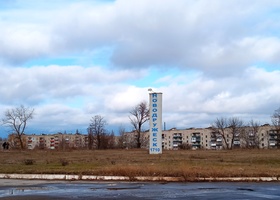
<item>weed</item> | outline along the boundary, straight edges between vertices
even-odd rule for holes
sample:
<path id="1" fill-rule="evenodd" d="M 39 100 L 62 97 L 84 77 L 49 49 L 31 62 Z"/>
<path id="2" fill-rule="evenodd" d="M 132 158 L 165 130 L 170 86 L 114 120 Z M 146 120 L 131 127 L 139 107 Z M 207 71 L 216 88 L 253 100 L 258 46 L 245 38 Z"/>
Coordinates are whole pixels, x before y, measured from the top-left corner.
<path id="1" fill-rule="evenodd" d="M 66 166 L 69 165 L 69 161 L 63 158 L 59 160 L 61 161 L 60 162 L 62 166 Z"/>
<path id="2" fill-rule="evenodd" d="M 24 162 L 25 165 L 31 165 L 35 164 L 35 160 L 31 159 L 25 159 Z"/>

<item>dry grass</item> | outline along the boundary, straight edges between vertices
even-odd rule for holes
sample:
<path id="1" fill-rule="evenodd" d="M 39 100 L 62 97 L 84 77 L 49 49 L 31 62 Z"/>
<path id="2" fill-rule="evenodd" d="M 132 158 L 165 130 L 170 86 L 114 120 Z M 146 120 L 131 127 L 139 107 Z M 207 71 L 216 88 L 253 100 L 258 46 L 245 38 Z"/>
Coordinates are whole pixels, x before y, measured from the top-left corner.
<path id="1" fill-rule="evenodd" d="M 269 177 L 273 176 L 280 177 L 280 150 L 240 150 L 220 151 L 200 150 L 194 151 L 190 150 L 184 151 L 164 151 L 162 155 L 149 155 L 147 150 L 96 150 L 92 151 L 84 150 L 74 150 L 72 151 L 1 151 L 0 173 L 23 173 L 72 174 L 103 175 L 128 176 L 132 178 L 136 176 L 162 176 L 183 177 L 187 180 L 191 180 L 198 177 L 252 177 L 265 176 Z"/>

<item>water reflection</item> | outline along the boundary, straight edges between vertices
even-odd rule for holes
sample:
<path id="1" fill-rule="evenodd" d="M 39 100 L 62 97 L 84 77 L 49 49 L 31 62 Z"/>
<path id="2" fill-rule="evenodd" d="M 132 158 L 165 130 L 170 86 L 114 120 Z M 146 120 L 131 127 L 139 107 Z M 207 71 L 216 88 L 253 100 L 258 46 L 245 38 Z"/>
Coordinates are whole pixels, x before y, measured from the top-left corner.
<path id="1" fill-rule="evenodd" d="M 226 182 L 204 183 L 150 183 L 128 182 L 115 182 L 111 183 L 105 182 L 80 182 L 72 181 L 74 182 L 56 183 L 47 183 L 34 185 L 26 187 L 22 186 L 8 186 L 0 187 L 0 197 L 12 197 L 42 195 L 50 199 L 55 198 L 71 199 L 75 198 L 82 199 L 104 199 L 102 198 L 111 199 L 142 199 L 146 200 L 151 199 L 155 200 L 170 199 L 182 200 L 185 199 L 211 199 L 220 200 L 229 198 L 232 199 L 261 199 L 265 198 L 274 199 L 280 199 L 280 183 L 276 182 L 268 183 L 232 183 Z"/>
<path id="2" fill-rule="evenodd" d="M 20 194 L 33 192 L 38 191 L 42 191 L 51 190 L 51 188 L 45 187 L 17 187 L 15 188 L 11 188 L 6 190 L 9 192 L 6 192 L 10 195 L 18 195 Z"/>

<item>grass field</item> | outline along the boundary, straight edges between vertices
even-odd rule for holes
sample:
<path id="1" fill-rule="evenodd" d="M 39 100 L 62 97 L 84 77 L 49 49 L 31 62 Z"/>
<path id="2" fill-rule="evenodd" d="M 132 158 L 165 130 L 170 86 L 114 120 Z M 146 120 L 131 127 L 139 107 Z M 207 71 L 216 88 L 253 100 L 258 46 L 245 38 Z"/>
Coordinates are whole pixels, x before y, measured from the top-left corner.
<path id="1" fill-rule="evenodd" d="M 139 176 L 161 176 L 182 177 L 186 180 L 190 180 L 199 177 L 280 177 L 280 150 L 210 150 L 197 150 L 165 151 L 160 155 L 149 155 L 147 150 L 83 150 L 61 151 L 52 150 L 44 151 L 12 151 L 1 151 L 0 154 L 1 161 L 0 166 L 0 173 L 6 173 L 61 174 L 94 175 L 103 175 L 126 176 L 130 177 Z"/>

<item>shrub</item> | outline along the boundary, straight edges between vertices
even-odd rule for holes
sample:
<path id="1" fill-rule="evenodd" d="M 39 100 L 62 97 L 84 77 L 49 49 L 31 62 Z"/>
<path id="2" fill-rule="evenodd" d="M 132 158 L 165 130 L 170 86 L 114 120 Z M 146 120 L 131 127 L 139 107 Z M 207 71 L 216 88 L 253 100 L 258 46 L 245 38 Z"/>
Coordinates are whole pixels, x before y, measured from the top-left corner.
<path id="1" fill-rule="evenodd" d="M 60 162 L 62 166 L 67 166 L 69 163 L 69 161 L 65 159 L 60 159 Z"/>
<path id="2" fill-rule="evenodd" d="M 24 162 L 25 165 L 31 165 L 35 164 L 35 160 L 31 159 L 25 159 Z"/>

